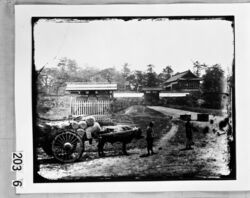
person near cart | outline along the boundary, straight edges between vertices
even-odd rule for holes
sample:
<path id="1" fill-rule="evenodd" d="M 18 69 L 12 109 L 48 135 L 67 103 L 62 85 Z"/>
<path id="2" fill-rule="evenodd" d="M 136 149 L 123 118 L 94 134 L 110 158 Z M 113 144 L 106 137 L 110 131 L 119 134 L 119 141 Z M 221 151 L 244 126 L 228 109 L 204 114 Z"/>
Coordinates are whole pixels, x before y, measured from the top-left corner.
<path id="1" fill-rule="evenodd" d="M 146 133 L 147 137 L 146 135 L 147 147 L 148 155 L 152 154 L 151 155 L 155 154 L 153 151 L 153 146 L 154 132 L 153 128 L 154 126 L 153 122 L 150 122 L 146 130 Z"/>

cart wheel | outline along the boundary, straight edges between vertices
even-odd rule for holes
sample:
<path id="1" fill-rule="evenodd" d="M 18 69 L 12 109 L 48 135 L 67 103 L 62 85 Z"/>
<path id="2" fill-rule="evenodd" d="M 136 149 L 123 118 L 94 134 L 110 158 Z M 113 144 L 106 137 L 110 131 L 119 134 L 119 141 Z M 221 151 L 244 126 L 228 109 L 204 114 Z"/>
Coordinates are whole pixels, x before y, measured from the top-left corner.
<path id="1" fill-rule="evenodd" d="M 82 141 L 80 136 L 72 132 L 64 132 L 62 133 L 57 135 L 52 142 L 52 149 L 54 157 L 61 162 L 65 162 L 63 163 L 69 162 L 73 162 L 77 160 L 81 157 L 84 150 L 84 144 Z"/>

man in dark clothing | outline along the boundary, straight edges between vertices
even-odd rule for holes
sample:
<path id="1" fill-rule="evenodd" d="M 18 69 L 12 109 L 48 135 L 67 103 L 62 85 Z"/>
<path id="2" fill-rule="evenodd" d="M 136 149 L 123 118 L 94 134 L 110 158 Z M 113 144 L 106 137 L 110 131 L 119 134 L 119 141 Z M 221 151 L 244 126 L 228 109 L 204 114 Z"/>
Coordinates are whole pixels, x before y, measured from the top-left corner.
<path id="1" fill-rule="evenodd" d="M 151 152 L 151 154 L 155 154 L 153 151 L 153 139 L 154 135 L 153 126 L 154 126 L 153 122 L 150 122 L 148 127 L 147 128 L 146 132 L 147 136 L 146 137 L 147 143 L 147 147 L 148 155 L 150 155 L 150 150 Z"/>
<path id="2" fill-rule="evenodd" d="M 193 138 L 192 129 L 193 127 L 191 123 L 190 122 L 190 118 L 188 118 L 186 124 L 185 123 L 186 131 L 186 149 L 192 149 L 191 145 L 193 144 Z"/>

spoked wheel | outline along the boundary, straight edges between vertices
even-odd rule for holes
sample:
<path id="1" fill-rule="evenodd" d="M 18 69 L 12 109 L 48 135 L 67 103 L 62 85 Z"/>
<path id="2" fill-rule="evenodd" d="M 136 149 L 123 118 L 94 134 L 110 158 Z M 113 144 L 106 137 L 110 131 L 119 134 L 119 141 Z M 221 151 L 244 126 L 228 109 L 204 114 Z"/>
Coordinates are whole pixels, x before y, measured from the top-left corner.
<path id="1" fill-rule="evenodd" d="M 54 139 L 52 143 L 52 149 L 54 157 L 61 162 L 67 163 L 68 162 L 73 162 L 79 159 L 82 155 L 84 148 L 84 144 L 80 136 L 72 132 L 64 132 L 62 133 L 57 135 Z"/>

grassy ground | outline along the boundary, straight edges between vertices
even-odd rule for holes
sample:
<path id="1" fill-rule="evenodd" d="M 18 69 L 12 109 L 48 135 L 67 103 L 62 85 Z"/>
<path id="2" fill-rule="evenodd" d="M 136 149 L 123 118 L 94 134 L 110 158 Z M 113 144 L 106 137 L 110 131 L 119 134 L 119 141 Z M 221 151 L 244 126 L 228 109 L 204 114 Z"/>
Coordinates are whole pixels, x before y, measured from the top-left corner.
<path id="1" fill-rule="evenodd" d="M 186 137 L 185 136 L 185 123 L 179 121 L 177 122 L 179 129 L 175 136 L 169 141 L 169 149 L 170 151 L 168 155 L 169 159 L 169 162 L 175 164 L 176 168 L 172 171 L 173 175 L 179 175 L 184 178 L 213 178 L 217 179 L 225 176 L 229 174 L 229 170 L 228 166 L 229 160 L 229 156 L 227 143 L 227 139 L 226 135 L 220 136 L 214 134 L 211 129 L 208 133 L 203 133 L 203 129 L 207 126 L 210 127 L 208 123 L 196 122 L 193 123 L 197 130 L 193 132 L 193 137 L 194 143 L 193 150 L 182 150 L 185 146 Z"/>

